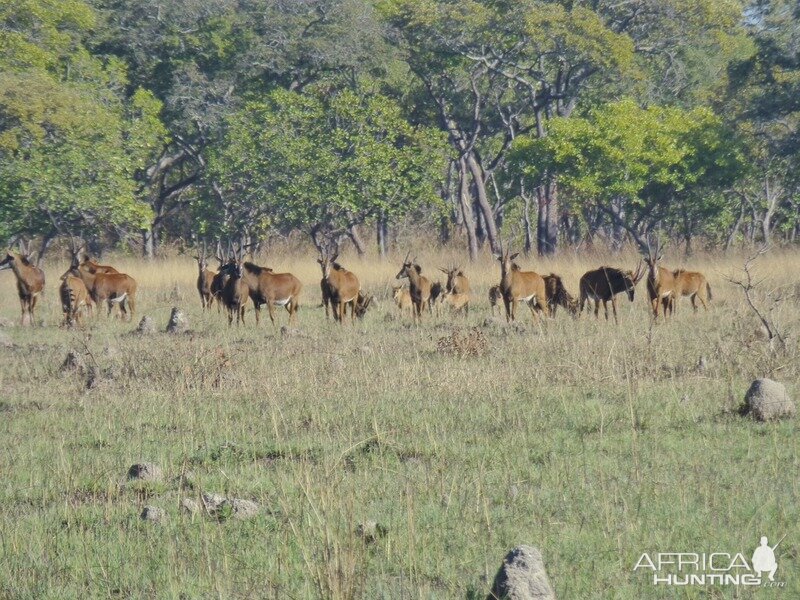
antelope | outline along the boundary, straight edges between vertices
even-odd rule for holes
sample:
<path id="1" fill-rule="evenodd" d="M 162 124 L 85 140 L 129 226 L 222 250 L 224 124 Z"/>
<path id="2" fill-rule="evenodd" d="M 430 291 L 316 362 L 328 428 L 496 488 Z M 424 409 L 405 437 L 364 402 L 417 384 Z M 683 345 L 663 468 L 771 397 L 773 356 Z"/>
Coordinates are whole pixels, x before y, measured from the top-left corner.
<path id="1" fill-rule="evenodd" d="M 127 274 L 120 273 L 111 267 L 102 266 L 92 262 L 86 256 L 83 261 L 78 260 L 79 250 L 73 249 L 72 254 L 72 262 L 68 273 L 81 279 L 85 285 L 93 302 L 98 305 L 107 302 L 109 316 L 115 303 L 119 306 L 122 316 L 128 315 L 129 321 L 133 318 L 135 310 L 135 297 L 137 289 L 137 282 Z M 111 268 L 113 272 L 104 271 Z"/>
<path id="2" fill-rule="evenodd" d="M 499 284 L 490 287 L 488 293 L 489 302 L 491 310 L 492 315 L 494 315 L 496 306 L 502 299 L 502 294 L 500 285 Z"/>
<path id="3" fill-rule="evenodd" d="M 71 274 L 71 271 L 67 271 L 61 277 L 62 282 L 59 289 L 59 294 L 61 301 L 64 318 L 63 325 L 69 327 L 76 325 L 81 325 L 83 309 L 91 312 L 93 304 L 89 291 L 81 278 Z"/>
<path id="4" fill-rule="evenodd" d="M 38 297 L 43 291 L 45 283 L 44 272 L 33 263 L 29 247 L 20 240 L 19 244 L 20 254 L 16 254 L 8 250 L 6 256 L 0 263 L 0 270 L 11 269 L 16 277 L 18 294 L 21 307 L 21 325 L 35 325 L 34 313 Z"/>
<path id="5" fill-rule="evenodd" d="M 704 275 L 699 272 L 686 271 L 682 269 L 673 271 L 673 275 L 675 283 L 675 302 L 683 296 L 690 296 L 691 304 L 696 313 L 698 309 L 696 302 L 699 299 L 704 309 L 707 310 L 707 302 L 713 298 L 711 288 Z"/>
<path id="6" fill-rule="evenodd" d="M 443 304 L 448 305 L 453 312 L 459 312 L 463 311 L 465 315 L 468 314 L 470 297 L 469 294 L 461 293 L 446 293 L 443 297 Z"/>
<path id="7" fill-rule="evenodd" d="M 208 263 L 205 244 L 203 244 L 202 251 L 198 255 L 194 257 L 198 265 L 198 272 L 197 287 L 201 300 L 202 310 L 210 309 L 215 295 L 213 290 L 214 280 L 217 275 L 217 273 L 208 269 Z"/>
<path id="8" fill-rule="evenodd" d="M 356 302 L 355 311 L 356 317 L 362 320 L 372 302 L 376 298 L 372 295 L 366 296 L 360 290 Z"/>
<path id="9" fill-rule="evenodd" d="M 413 312 L 413 304 L 409 290 L 404 286 L 393 287 L 393 298 L 396 305 L 403 315 L 407 310 L 411 315 Z"/>
<path id="10" fill-rule="evenodd" d="M 555 317 L 558 305 L 568 310 L 572 315 L 577 315 L 578 309 L 577 302 L 573 296 L 566 290 L 561 277 L 552 273 L 544 277 L 546 291 L 548 312 L 551 317 Z"/>
<path id="11" fill-rule="evenodd" d="M 89 257 L 86 253 L 80 262 L 79 266 L 92 272 L 92 273 L 113 274 L 119 273 L 119 271 L 110 265 L 100 265 Z M 75 251 L 73 251 L 73 258 L 75 255 Z M 74 247 L 74 241 L 73 243 L 73 249 Z"/>
<path id="12" fill-rule="evenodd" d="M 431 281 L 421 274 L 422 270 L 420 266 L 415 262 L 416 258 L 409 261 L 410 251 L 405 258 L 402 266 L 395 279 L 409 278 L 409 291 L 411 300 L 413 307 L 412 313 L 416 321 L 420 320 L 426 305 L 430 305 L 431 291 Z"/>
<path id="13" fill-rule="evenodd" d="M 529 305 L 534 322 L 538 321 L 537 312 L 544 311 L 546 304 L 546 292 L 545 281 L 539 274 L 532 271 L 524 272 L 513 261 L 520 253 L 510 255 L 507 249 L 504 254 L 495 256 L 501 265 L 501 280 L 500 287 L 505 307 L 507 322 L 514 321 L 516 316 L 516 307 L 519 300 Z"/>
<path id="14" fill-rule="evenodd" d="M 435 313 L 438 317 L 441 313 L 441 307 L 444 302 L 446 293 L 444 288 L 441 283 L 442 282 L 436 282 L 431 284 L 430 294 L 428 304 L 431 314 Z"/>
<path id="15" fill-rule="evenodd" d="M 624 271 L 616 268 L 604 266 L 586 273 L 581 277 L 579 286 L 580 300 L 580 305 L 578 309 L 578 314 L 582 313 L 587 300 L 595 301 L 594 316 L 598 317 L 600 301 L 603 302 L 606 320 L 608 320 L 608 308 L 607 303 L 611 301 L 615 323 L 618 323 L 616 304 L 616 295 L 623 292 L 627 293 L 629 301 L 633 302 L 635 293 L 635 287 L 645 274 L 640 260 L 635 271 Z"/>
<path id="16" fill-rule="evenodd" d="M 658 266 L 658 262 L 663 258 L 662 250 L 657 242 L 655 250 L 651 249 L 648 241 L 647 255 L 643 258 L 648 267 L 647 287 L 650 304 L 653 311 L 654 318 L 658 319 L 660 305 L 663 309 L 664 318 L 674 313 L 675 297 L 675 276 L 673 272 L 663 267 Z"/>
<path id="17" fill-rule="evenodd" d="M 320 265 L 322 270 L 321 288 L 326 311 L 326 318 L 328 313 L 327 308 L 329 302 L 333 311 L 334 319 L 340 323 L 344 322 L 348 305 L 350 308 L 351 320 L 354 324 L 360 289 L 360 285 L 357 277 L 351 272 L 343 268 L 336 260 L 338 253 L 329 258 L 325 252 L 317 261 Z"/>
<path id="18" fill-rule="evenodd" d="M 235 314 L 237 325 L 246 323 L 244 317 L 247 303 L 251 293 L 250 288 L 245 280 L 245 273 L 244 266 L 238 253 L 235 253 L 232 262 L 225 266 L 226 272 L 225 281 L 219 296 L 220 302 L 224 305 L 228 312 L 228 320 L 229 328 L 232 324 Z"/>
<path id="19" fill-rule="evenodd" d="M 241 265 L 241 280 L 247 285 L 250 297 L 254 306 L 257 326 L 260 322 L 260 310 L 262 305 L 267 304 L 271 321 L 275 325 L 274 306 L 284 306 L 289 314 L 289 324 L 295 322 L 299 304 L 299 296 L 302 290 L 302 284 L 292 273 L 274 273 L 272 268 L 259 266 L 249 262 L 242 262 L 241 253 L 234 250 L 234 259 L 220 271 L 225 270 L 232 275 L 237 265 Z"/>
<path id="20" fill-rule="evenodd" d="M 221 309 L 221 298 L 222 292 L 229 277 L 229 269 L 225 268 L 230 265 L 232 259 L 227 259 L 223 257 L 220 243 L 218 241 L 216 259 L 218 262 L 218 267 L 217 272 L 212 278 L 210 289 L 211 295 L 217 300 L 218 314 Z"/>
<path id="21" fill-rule="evenodd" d="M 466 316 L 469 311 L 470 284 L 461 267 L 456 266 L 448 269 L 439 267 L 443 273 L 447 274 L 446 293 L 449 297 L 447 301 L 454 310 L 463 310 Z"/>

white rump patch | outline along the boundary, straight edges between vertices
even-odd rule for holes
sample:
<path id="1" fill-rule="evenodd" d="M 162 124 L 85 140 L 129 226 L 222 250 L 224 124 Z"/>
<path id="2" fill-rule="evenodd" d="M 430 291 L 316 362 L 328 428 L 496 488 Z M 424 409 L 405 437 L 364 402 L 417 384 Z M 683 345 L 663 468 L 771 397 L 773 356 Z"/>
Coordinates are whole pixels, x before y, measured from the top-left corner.
<path id="1" fill-rule="evenodd" d="M 285 306 L 290 302 L 291 298 L 291 297 L 281 300 L 275 300 L 272 304 L 279 306 Z"/>
<path id="2" fill-rule="evenodd" d="M 529 302 L 537 295 L 533 294 L 531 296 L 525 297 L 520 298 L 521 301 L 525 302 Z"/>
<path id="3" fill-rule="evenodd" d="M 127 296 L 127 293 L 124 293 L 124 294 L 118 297 L 114 298 L 109 298 L 109 302 L 118 303 L 122 303 L 120 302 L 124 301 Z"/>

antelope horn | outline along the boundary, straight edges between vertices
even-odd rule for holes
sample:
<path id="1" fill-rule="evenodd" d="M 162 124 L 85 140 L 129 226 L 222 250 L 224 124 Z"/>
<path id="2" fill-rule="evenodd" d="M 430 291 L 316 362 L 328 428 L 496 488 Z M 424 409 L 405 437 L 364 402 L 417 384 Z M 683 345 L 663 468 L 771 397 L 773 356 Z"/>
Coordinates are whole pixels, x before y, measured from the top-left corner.
<path id="1" fill-rule="evenodd" d="M 404 264 L 408 263 L 408 259 L 410 255 L 410 249 L 407 253 L 406 257 L 405 257 L 403 262 Z"/>

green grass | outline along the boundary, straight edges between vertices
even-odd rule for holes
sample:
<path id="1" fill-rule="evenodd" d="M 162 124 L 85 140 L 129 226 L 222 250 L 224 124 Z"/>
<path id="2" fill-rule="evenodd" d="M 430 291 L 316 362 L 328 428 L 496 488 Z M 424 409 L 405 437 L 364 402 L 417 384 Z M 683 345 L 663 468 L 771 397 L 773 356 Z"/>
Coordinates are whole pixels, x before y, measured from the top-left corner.
<path id="1" fill-rule="evenodd" d="M 437 353 L 438 338 L 481 322 L 489 315 L 484 294 L 497 268 L 483 265 L 470 318 L 442 317 L 417 326 L 384 317 L 394 309 L 386 298 L 360 325 L 341 328 L 324 320 L 312 270 L 302 277 L 308 291 L 298 324 L 306 337 L 285 337 L 269 325 L 228 328 L 222 314 L 201 314 L 188 261 L 173 262 L 140 274 L 139 314 L 150 314 L 162 328 L 173 304 L 186 308 L 193 334 L 126 336 L 136 325 L 100 318 L 86 331 L 59 330 L 55 271 L 42 310 L 48 328 L 2 328 L 16 346 L 4 352 L 0 372 L 0 589 L 1 598 L 484 598 L 505 552 L 519 543 L 539 546 L 558 598 L 791 598 L 800 596 L 797 555 L 800 547 L 800 463 L 796 421 L 760 425 L 735 413 L 752 378 L 771 375 L 797 392 L 798 354 L 794 336 L 785 355 L 771 355 L 754 333 L 757 325 L 737 291 L 719 275 L 734 263 L 709 265 L 715 297 L 710 313 L 693 315 L 686 302 L 673 322 L 650 324 L 640 286 L 635 304 L 621 303 L 621 325 L 561 315 L 535 328 L 524 314 L 525 332 L 488 326 L 489 354 L 478 359 Z M 749 560 L 762 534 L 774 541 L 787 534 L 777 553 L 783 589 L 657 588 L 632 568 L 642 551 L 743 552 Z M 253 520 L 214 520 L 180 514 L 179 501 L 207 491 L 256 500 L 264 510 Z M 85 376 L 58 371 L 68 349 L 78 349 L 106 375 L 94 389 L 86 390 Z M 124 480 L 129 465 L 144 461 L 159 463 L 166 475 L 164 483 L 131 485 Z M 769 290 L 784 273 L 797 283 L 798 256 L 785 255 L 765 265 Z M 799 299 L 787 294 L 773 314 L 787 331 L 797 331 Z M 11 275 L 0 278 L 0 317 L 18 318 Z M 365 280 L 383 296 L 397 265 L 371 265 Z M 367 544 L 355 532 L 358 523 L 373 519 L 388 528 L 386 536 Z M 145 503 L 165 508 L 169 518 L 163 526 L 142 522 L 138 516 Z M 705 373 L 694 369 L 700 356 L 708 357 Z M 571 274 L 589 266 L 575 262 L 566 267 Z M 181 489 L 179 475 L 187 474 L 192 487 Z"/>

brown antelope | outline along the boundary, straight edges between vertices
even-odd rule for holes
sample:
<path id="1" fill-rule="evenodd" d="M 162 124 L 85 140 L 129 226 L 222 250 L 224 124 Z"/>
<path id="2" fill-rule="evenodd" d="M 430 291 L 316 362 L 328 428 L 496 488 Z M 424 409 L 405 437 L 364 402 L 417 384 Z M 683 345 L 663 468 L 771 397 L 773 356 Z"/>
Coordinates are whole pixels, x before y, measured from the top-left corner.
<path id="1" fill-rule="evenodd" d="M 244 317 L 247 303 L 251 293 L 250 288 L 245 280 L 246 276 L 243 263 L 239 254 L 235 252 L 233 261 L 225 266 L 226 274 L 225 282 L 219 296 L 219 301 L 224 305 L 228 312 L 228 319 L 229 327 L 231 327 L 235 314 L 237 325 L 246 323 Z"/>
<path id="2" fill-rule="evenodd" d="M 198 255 L 194 257 L 198 265 L 198 277 L 196 286 L 201 299 L 202 310 L 205 310 L 210 308 L 214 300 L 213 283 L 217 273 L 208 269 L 208 263 L 205 244 L 203 244 L 202 250 Z"/>
<path id="3" fill-rule="evenodd" d="M 686 271 L 682 269 L 673 271 L 673 275 L 675 283 L 675 296 L 674 301 L 677 302 L 681 297 L 690 296 L 691 304 L 696 313 L 698 309 L 696 300 L 699 300 L 705 310 L 707 310 L 707 302 L 713 298 L 710 286 L 702 273 Z"/>
<path id="4" fill-rule="evenodd" d="M 675 299 L 675 276 L 672 271 L 658 265 L 663 257 L 662 250 L 658 242 L 654 251 L 647 242 L 647 255 L 643 258 L 648 267 L 647 287 L 649 300 L 655 320 L 658 318 L 660 305 L 663 310 L 664 318 L 674 313 Z"/>
<path id="5" fill-rule="evenodd" d="M 106 274 L 116 274 L 120 272 L 113 267 L 108 265 L 100 265 L 95 261 L 91 260 L 88 255 L 84 255 L 83 259 L 80 263 L 80 267 L 90 271 L 91 272 L 97 274 L 97 273 Z"/>
<path id="6" fill-rule="evenodd" d="M 489 302 L 491 310 L 491 314 L 494 315 L 496 306 L 502 299 L 502 293 L 500 285 L 494 285 L 489 288 L 488 294 Z"/>
<path id="7" fill-rule="evenodd" d="M 545 311 L 546 303 L 546 289 L 544 280 L 539 274 L 532 271 L 524 272 L 513 261 L 520 253 L 510 255 L 507 249 L 504 254 L 495 256 L 501 265 L 501 280 L 500 287 L 505 307 L 507 322 L 515 321 L 517 303 L 521 301 L 529 305 L 534 322 L 538 321 L 537 312 Z"/>
<path id="8" fill-rule="evenodd" d="M 64 317 L 63 325 L 69 327 L 82 324 L 82 317 L 84 310 L 91 313 L 93 302 L 86 286 L 81 278 L 71 274 L 70 270 L 62 275 L 59 291 Z"/>
<path id="9" fill-rule="evenodd" d="M 20 241 L 19 244 L 20 254 L 16 254 L 8 250 L 6 256 L 0 263 L 0 270 L 11 269 L 16 277 L 18 294 L 21 307 L 21 325 L 35 325 L 35 317 L 34 313 L 38 298 L 43 291 L 45 283 L 44 272 L 33 263 L 29 247 Z"/>
<path id="10" fill-rule="evenodd" d="M 449 297 L 446 300 L 453 310 L 462 311 L 463 309 L 465 315 L 468 315 L 469 309 L 469 299 L 471 290 L 469 280 L 465 275 L 461 267 L 456 266 L 446 269 L 440 267 L 440 270 L 447 275 L 447 279 L 445 291 Z"/>
<path id="11" fill-rule="evenodd" d="M 336 321 L 343 323 L 348 306 L 350 307 L 351 323 L 355 321 L 356 309 L 360 292 L 360 284 L 356 275 L 342 267 L 336 260 L 338 253 L 329 258 L 325 253 L 316 261 L 320 264 L 322 271 L 321 289 L 323 294 L 323 302 L 326 308 L 326 317 L 328 303 L 330 303 Z"/>
<path id="12" fill-rule="evenodd" d="M 603 302 L 606 320 L 608 320 L 608 308 L 607 303 L 611 301 L 615 323 L 618 323 L 616 304 L 616 295 L 623 292 L 627 293 L 629 301 L 633 302 L 635 293 L 635 287 L 642 278 L 645 272 L 640 261 L 635 271 L 623 271 L 619 269 L 605 266 L 585 273 L 581 278 L 579 286 L 580 302 L 578 313 L 582 313 L 587 300 L 593 301 L 595 305 L 594 310 L 595 317 L 598 317 L 600 301 Z"/>
<path id="13" fill-rule="evenodd" d="M 272 268 L 259 266 L 249 262 L 243 262 L 241 253 L 234 250 L 234 260 L 221 269 L 232 275 L 236 265 L 241 265 L 241 280 L 247 285 L 250 297 L 254 306 L 257 325 L 260 321 L 260 310 L 262 305 L 267 304 L 271 321 L 275 325 L 274 306 L 284 306 L 289 314 L 289 324 L 295 322 L 299 304 L 299 297 L 302 290 L 302 284 L 292 273 L 274 273 Z"/>
<path id="14" fill-rule="evenodd" d="M 415 263 L 416 259 L 409 260 L 410 251 L 403 261 L 403 265 L 396 276 L 396 279 L 409 278 L 409 291 L 413 307 L 412 313 L 415 320 L 420 320 L 426 305 L 430 305 L 431 291 L 431 284 L 430 280 L 423 276 L 421 267 Z"/>
<path id="15" fill-rule="evenodd" d="M 546 291 L 548 312 L 551 317 L 555 317 L 558 306 L 563 306 L 571 315 L 576 315 L 578 311 L 578 304 L 575 298 L 567 291 L 565 286 L 561 277 L 552 273 L 544 277 Z"/>
<path id="16" fill-rule="evenodd" d="M 468 314 L 470 298 L 470 294 L 458 293 L 444 293 L 442 302 L 444 306 L 448 306 L 452 312 L 462 312 L 466 315 Z"/>
<path id="17" fill-rule="evenodd" d="M 409 290 L 404 286 L 395 286 L 393 289 L 393 298 L 396 304 L 402 315 L 408 312 L 410 316 L 413 312 L 413 304 Z"/>
<path id="18" fill-rule="evenodd" d="M 111 267 L 99 265 L 85 257 L 83 261 L 79 261 L 79 249 L 72 249 L 72 262 L 68 273 L 81 279 L 86 287 L 94 304 L 99 305 L 106 301 L 108 308 L 107 315 L 110 315 L 115 304 L 119 306 L 123 319 L 127 314 L 129 321 L 133 318 L 135 311 L 135 299 L 137 288 L 137 282 L 127 274 L 120 273 Z M 111 268 L 112 272 L 106 270 Z"/>

